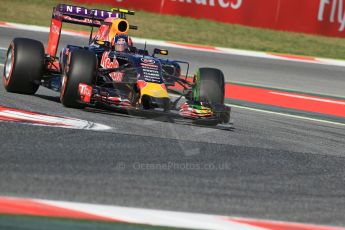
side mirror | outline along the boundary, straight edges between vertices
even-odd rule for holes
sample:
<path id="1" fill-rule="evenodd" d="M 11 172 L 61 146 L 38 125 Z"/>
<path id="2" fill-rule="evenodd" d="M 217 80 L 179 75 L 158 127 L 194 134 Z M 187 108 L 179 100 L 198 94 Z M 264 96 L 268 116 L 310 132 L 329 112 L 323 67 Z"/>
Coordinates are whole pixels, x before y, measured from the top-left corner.
<path id="1" fill-rule="evenodd" d="M 154 56 L 155 54 L 164 55 L 168 55 L 168 50 L 164 49 L 160 49 L 156 48 L 154 50 Z"/>

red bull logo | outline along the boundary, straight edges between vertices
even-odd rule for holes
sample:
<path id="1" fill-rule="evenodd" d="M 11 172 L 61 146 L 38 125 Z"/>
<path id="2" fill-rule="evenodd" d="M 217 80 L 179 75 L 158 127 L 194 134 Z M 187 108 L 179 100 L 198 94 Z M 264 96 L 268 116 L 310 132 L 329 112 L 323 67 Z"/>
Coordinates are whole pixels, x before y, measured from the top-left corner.
<path id="1" fill-rule="evenodd" d="M 102 56 L 101 62 L 101 66 L 104 68 L 118 68 L 119 66 L 119 64 L 115 57 L 112 62 L 110 58 L 109 57 L 109 53 L 111 52 L 104 52 Z M 123 73 L 119 72 L 113 72 L 109 74 L 113 81 L 117 82 L 121 82 L 123 77 Z"/>

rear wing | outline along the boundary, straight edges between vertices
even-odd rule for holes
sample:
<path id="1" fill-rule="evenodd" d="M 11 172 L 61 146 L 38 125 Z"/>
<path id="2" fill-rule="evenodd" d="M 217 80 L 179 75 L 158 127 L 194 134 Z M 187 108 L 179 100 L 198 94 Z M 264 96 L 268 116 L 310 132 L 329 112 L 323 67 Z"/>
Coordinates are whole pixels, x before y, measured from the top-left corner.
<path id="1" fill-rule="evenodd" d="M 63 22 L 78 24 L 83 25 L 99 27 L 101 24 L 101 22 L 110 17 L 119 18 L 125 18 L 125 14 L 121 13 L 122 14 L 115 12 L 96 9 L 88 9 L 83 7 L 71 5 L 61 4 L 60 4 L 53 8 L 53 19 L 55 19 L 59 20 Z"/>
<path id="2" fill-rule="evenodd" d="M 71 5 L 64 4 L 60 4 L 53 8 L 51 25 L 50 28 L 50 32 L 48 41 L 47 54 L 55 58 L 57 51 L 63 22 L 94 27 L 100 27 L 105 19 L 110 17 L 117 18 L 126 19 L 126 14 L 134 15 L 134 12 L 129 10 L 114 8 L 110 11 L 103 10 L 97 9 L 90 9 L 83 7 Z"/>

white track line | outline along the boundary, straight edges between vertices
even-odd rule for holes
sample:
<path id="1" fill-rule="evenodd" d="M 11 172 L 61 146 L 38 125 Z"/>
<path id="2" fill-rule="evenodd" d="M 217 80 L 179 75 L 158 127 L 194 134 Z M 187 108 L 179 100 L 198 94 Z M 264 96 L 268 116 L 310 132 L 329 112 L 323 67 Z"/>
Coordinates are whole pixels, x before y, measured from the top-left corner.
<path id="1" fill-rule="evenodd" d="M 77 129 L 90 130 L 102 131 L 111 129 L 111 127 L 101 124 L 91 122 L 84 120 L 66 117 L 53 116 L 53 115 L 38 114 L 24 111 L 14 110 L 9 108 L 5 108 L 0 110 L 0 116 L 6 118 L 18 120 L 18 123 L 25 123 L 40 126 L 58 127 L 65 128 Z M 7 121 L 6 119 L 4 120 L 0 119 L 0 121 Z"/>
<path id="2" fill-rule="evenodd" d="M 294 115 L 286 113 L 280 112 L 276 112 L 268 110 L 260 109 L 244 106 L 237 105 L 231 104 L 225 104 L 228 106 L 235 108 L 243 109 L 252 111 L 257 112 L 270 114 L 274 115 L 283 116 L 291 118 L 305 120 L 310 121 L 323 123 L 330 124 L 334 125 L 345 126 L 345 123 L 338 122 L 334 122 L 326 120 L 313 118 L 302 116 Z M 173 94 L 170 96 L 178 98 L 180 96 L 178 95 Z"/>
<path id="3" fill-rule="evenodd" d="M 284 229 L 284 226 L 292 228 L 292 226 L 298 226 L 302 229 L 316 229 L 319 227 L 315 225 L 282 222 L 278 222 L 267 220 L 263 221 L 273 224 L 279 223 L 279 226 L 273 227 L 259 227 L 261 224 L 248 224 L 237 222 L 236 219 L 241 220 L 250 220 L 247 219 L 206 214 L 171 211 L 137 208 L 103 205 L 89 204 L 72 202 L 41 200 L 36 199 L 36 202 L 62 208 L 91 214 L 103 217 L 112 218 L 130 223 L 158 226 L 193 229 L 212 230 L 269 230 Z M 254 220 L 257 222 L 262 222 L 262 220 Z M 334 229 L 336 228 L 329 227 L 329 229 Z"/>
<path id="4" fill-rule="evenodd" d="M 236 105 L 230 104 L 226 104 L 229 106 L 236 108 L 238 108 L 252 111 L 276 115 L 283 116 L 291 118 L 299 119 L 304 120 L 329 124 L 343 126 L 345 126 L 345 123 L 335 122 L 321 119 L 311 118 L 303 116 L 288 114 L 289 113 L 276 112 L 267 110 L 259 109 L 243 106 Z"/>
<path id="5" fill-rule="evenodd" d="M 324 99 L 315 97 L 305 96 L 298 95 L 287 93 L 273 92 L 269 92 L 269 93 L 277 95 L 281 95 L 283 96 L 297 98 L 309 100 L 321 102 L 323 102 L 335 104 L 345 105 L 345 102 L 338 101 L 329 99 Z"/>
<path id="6" fill-rule="evenodd" d="M 243 224 L 223 220 L 223 217 L 203 214 L 186 213 L 169 211 L 154 210 L 138 208 L 134 208 L 115 206 L 99 205 L 56 201 L 36 200 L 36 201 L 57 207 L 64 208 L 71 210 L 84 212 L 103 217 L 112 218 L 134 224 L 141 224 L 157 226 L 173 227 L 177 228 L 200 229 L 205 230 L 209 229 L 216 230 L 226 230 L 230 229 L 239 230 L 258 230 L 262 229 Z"/>
<path id="7" fill-rule="evenodd" d="M 242 218 L 238 217 L 226 216 L 207 214 L 172 211 L 129 207 L 125 207 L 110 205 L 92 204 L 75 202 L 20 198 L 10 197 L 0 197 L 0 201 L 5 201 L 5 214 L 7 209 L 11 210 L 19 204 L 26 204 L 22 211 L 32 210 L 37 211 L 48 209 L 47 213 L 52 213 L 61 212 L 61 217 L 70 218 L 82 215 L 81 219 L 90 220 L 99 219 L 103 219 L 124 224 L 140 224 L 154 226 L 168 227 L 190 229 L 215 230 L 265 230 L 298 229 L 313 230 L 318 229 L 345 230 L 345 228 L 340 227 L 322 226 L 311 224 L 298 223 L 278 221 Z M 20 214 L 21 210 L 14 212 Z M 37 216 L 41 216 L 39 213 Z"/>

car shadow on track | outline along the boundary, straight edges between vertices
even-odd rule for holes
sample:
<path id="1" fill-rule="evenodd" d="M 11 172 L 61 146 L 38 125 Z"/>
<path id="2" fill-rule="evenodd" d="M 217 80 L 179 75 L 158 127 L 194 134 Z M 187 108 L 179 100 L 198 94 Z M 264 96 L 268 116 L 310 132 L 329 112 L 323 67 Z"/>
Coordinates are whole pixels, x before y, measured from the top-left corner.
<path id="1" fill-rule="evenodd" d="M 178 124 L 192 126 L 196 127 L 200 127 L 219 130 L 229 131 L 233 131 L 236 129 L 235 128 L 232 123 L 218 125 L 216 126 L 205 125 L 195 124 L 190 120 L 188 119 L 172 117 L 171 115 L 167 114 L 166 115 L 158 114 L 143 112 L 135 112 L 123 110 L 112 110 L 105 108 L 85 108 L 84 111 L 92 113 L 104 114 L 114 116 L 140 119 L 144 121 L 149 121 L 149 120 L 168 123 Z"/>
<path id="2" fill-rule="evenodd" d="M 39 94 L 35 94 L 35 96 L 45 100 L 47 100 L 58 103 L 62 103 L 60 101 L 60 97 L 58 96 L 51 96 Z"/>
<path id="3" fill-rule="evenodd" d="M 105 108 L 95 108 L 87 107 L 81 111 L 92 113 L 103 114 L 112 116 L 132 118 L 140 119 L 144 121 L 149 121 L 149 120 L 161 122 L 171 123 L 191 126 L 198 127 L 220 130 L 229 131 L 234 131 L 235 129 L 232 123 L 217 125 L 218 126 L 202 125 L 193 123 L 191 120 L 182 118 L 181 117 L 173 116 L 166 114 L 150 112 L 135 112 L 126 110 L 116 109 L 112 109 L 104 107 Z M 51 101 L 61 104 L 59 96 L 52 96 L 40 94 L 34 95 L 42 99 Z"/>

